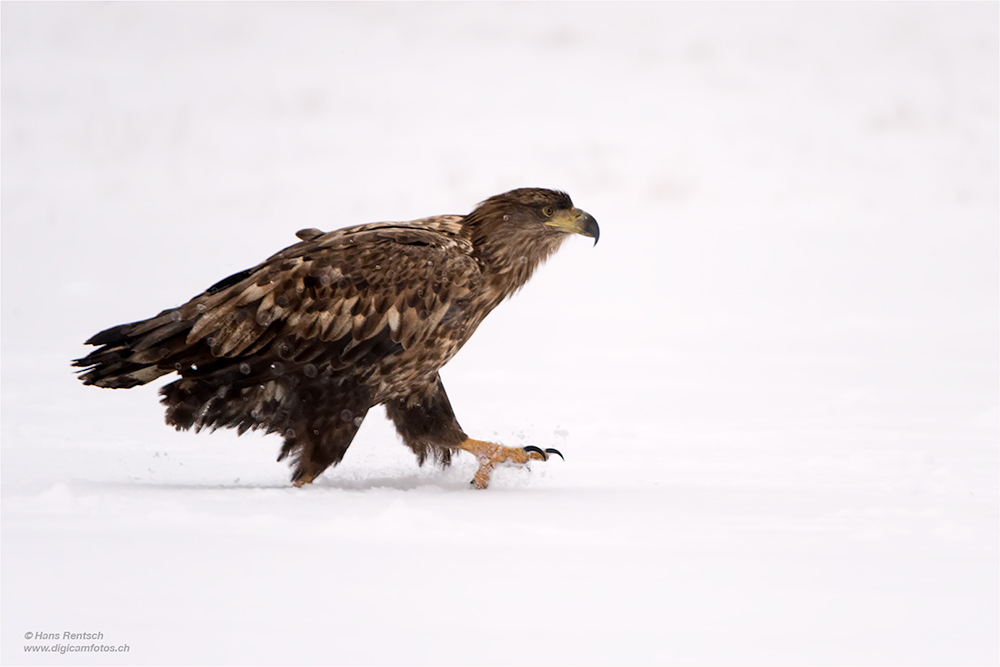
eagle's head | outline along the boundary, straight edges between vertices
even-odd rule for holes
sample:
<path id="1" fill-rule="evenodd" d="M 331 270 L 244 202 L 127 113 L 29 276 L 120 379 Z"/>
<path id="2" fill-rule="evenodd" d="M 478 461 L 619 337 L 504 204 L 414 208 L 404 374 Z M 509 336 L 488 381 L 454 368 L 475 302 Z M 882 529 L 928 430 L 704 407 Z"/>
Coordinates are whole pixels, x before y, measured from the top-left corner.
<path id="1" fill-rule="evenodd" d="M 524 284 L 535 268 L 560 246 L 569 234 L 580 234 L 594 239 L 596 244 L 600 234 L 598 223 L 590 214 L 575 207 L 569 195 L 560 191 L 537 188 L 521 188 L 491 197 L 478 205 L 462 222 L 468 227 L 476 254 L 493 275 L 504 277 L 503 291 L 509 294 Z"/>
<path id="2" fill-rule="evenodd" d="M 575 207 L 569 195 L 560 191 L 538 188 L 519 188 L 490 198 L 481 203 L 469 217 L 485 227 L 489 226 L 494 233 L 504 231 L 503 235 L 512 234 L 546 237 L 576 233 L 595 239 L 595 246 L 599 238 L 600 231 L 597 221 L 589 214 Z"/>

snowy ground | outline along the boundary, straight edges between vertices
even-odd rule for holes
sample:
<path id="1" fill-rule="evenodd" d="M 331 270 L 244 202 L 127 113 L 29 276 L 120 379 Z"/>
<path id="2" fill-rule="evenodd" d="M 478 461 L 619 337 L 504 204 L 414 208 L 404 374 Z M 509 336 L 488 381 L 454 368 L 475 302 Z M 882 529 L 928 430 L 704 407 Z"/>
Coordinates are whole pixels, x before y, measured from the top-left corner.
<path id="1" fill-rule="evenodd" d="M 998 398 L 999 5 L 967 4 L 2 4 L 2 661 L 6 664 L 998 664 Z M 520 294 L 493 314 L 442 375 L 466 431 L 513 445 L 557 446 L 567 460 L 501 472 L 488 492 L 469 490 L 470 459 L 445 472 L 418 468 L 378 410 L 372 412 L 343 462 L 307 490 L 289 488 L 275 437 L 178 434 L 164 426 L 154 387 L 114 392 L 80 386 L 67 365 L 100 328 L 152 315 L 292 242 L 297 229 L 465 211 L 489 195 L 527 184 L 565 189 L 602 224 L 600 245 L 573 238 Z M 129 645 L 128 654 L 26 654 L 37 633 L 102 632 L 101 645 Z"/>

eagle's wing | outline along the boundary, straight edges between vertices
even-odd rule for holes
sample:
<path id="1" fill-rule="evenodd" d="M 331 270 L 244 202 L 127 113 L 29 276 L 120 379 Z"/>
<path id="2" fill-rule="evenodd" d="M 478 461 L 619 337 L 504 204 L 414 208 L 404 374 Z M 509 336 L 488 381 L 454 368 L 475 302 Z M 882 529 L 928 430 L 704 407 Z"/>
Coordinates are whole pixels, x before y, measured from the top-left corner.
<path id="1" fill-rule="evenodd" d="M 197 297 L 180 309 L 180 320 L 195 320 L 184 342 L 189 345 L 205 339 L 216 357 L 232 357 L 256 353 L 278 335 L 290 335 L 300 339 L 328 342 L 352 335 L 347 348 L 355 347 L 388 327 L 390 339 L 405 349 L 428 338 L 452 304 L 465 298 L 480 278 L 478 265 L 470 255 L 472 247 L 458 235 L 442 231 L 440 217 L 431 228 L 426 221 L 403 224 L 382 223 L 345 229 L 305 240 L 270 258 L 229 287 Z"/>
<path id="2" fill-rule="evenodd" d="M 343 362 L 358 360 L 366 342 L 387 329 L 389 339 L 406 350 L 428 338 L 452 306 L 460 307 L 482 278 L 469 241 L 461 233 L 460 216 L 439 216 L 410 222 L 361 225 L 324 234 L 312 229 L 298 233 L 304 240 L 280 252 L 254 268 L 234 274 L 178 308 L 167 310 L 148 320 L 113 328 L 96 335 L 88 343 L 106 346 L 76 364 L 98 366 L 83 380 L 104 386 L 133 386 L 177 369 L 186 375 L 192 361 L 201 364 L 250 357 L 276 346 L 277 356 L 303 363 L 329 350 L 331 341 L 341 341 L 337 351 Z M 102 371 L 101 365 L 108 353 L 113 353 L 116 362 Z"/>

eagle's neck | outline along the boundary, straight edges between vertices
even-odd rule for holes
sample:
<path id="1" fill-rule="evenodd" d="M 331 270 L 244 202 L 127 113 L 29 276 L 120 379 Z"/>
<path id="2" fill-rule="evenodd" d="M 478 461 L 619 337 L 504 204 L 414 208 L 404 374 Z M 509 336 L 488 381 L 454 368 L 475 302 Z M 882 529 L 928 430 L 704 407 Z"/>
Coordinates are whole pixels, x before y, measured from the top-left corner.
<path id="1" fill-rule="evenodd" d="M 566 234 L 554 233 L 543 227 L 535 233 L 528 233 L 523 230 L 512 230 L 497 225 L 490 228 L 483 226 L 473 226 L 471 238 L 474 257 L 478 260 L 494 306 L 520 289 L 530 278 L 536 268 L 555 252 L 566 238 Z"/>

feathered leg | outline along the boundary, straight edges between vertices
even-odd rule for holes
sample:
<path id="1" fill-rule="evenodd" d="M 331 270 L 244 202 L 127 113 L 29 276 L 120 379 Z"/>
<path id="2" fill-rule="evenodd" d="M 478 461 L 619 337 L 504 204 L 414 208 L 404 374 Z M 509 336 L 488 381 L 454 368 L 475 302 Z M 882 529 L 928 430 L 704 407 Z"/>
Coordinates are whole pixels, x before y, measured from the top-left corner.
<path id="1" fill-rule="evenodd" d="M 304 392 L 305 398 L 289 418 L 289 427 L 284 431 L 285 441 L 278 459 L 283 461 L 290 453 L 295 470 L 290 481 L 297 487 L 310 483 L 327 468 L 341 461 L 362 423 L 370 406 L 370 393 L 360 386 L 349 392 L 341 391 L 333 395 L 320 393 Z M 314 398 L 315 402 L 307 399 Z"/>
<path id="2" fill-rule="evenodd" d="M 563 456 L 555 449 L 543 450 L 537 447 L 511 448 L 493 443 L 471 439 L 463 432 L 456 419 L 439 376 L 429 392 L 409 399 L 386 403 L 386 410 L 404 441 L 417 455 L 421 465 L 431 452 L 442 465 L 449 465 L 452 449 L 460 449 L 472 453 L 480 463 L 472 483 L 477 489 L 485 489 L 488 485 L 492 472 L 497 465 L 505 463 L 524 464 L 531 460 L 547 460 L 549 453 Z"/>
<path id="3" fill-rule="evenodd" d="M 427 392 L 404 399 L 386 402 L 386 411 L 406 445 L 414 451 L 421 466 L 429 456 L 433 456 L 434 460 L 443 466 L 450 465 L 452 451 L 468 438 L 458 423 L 438 374 L 435 379 L 435 383 Z"/>

